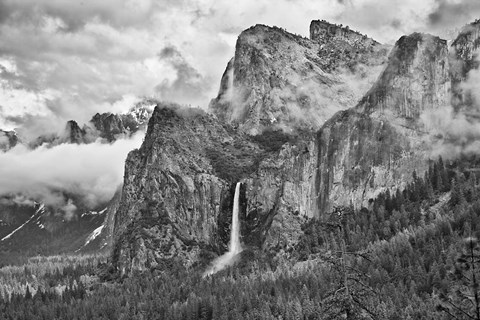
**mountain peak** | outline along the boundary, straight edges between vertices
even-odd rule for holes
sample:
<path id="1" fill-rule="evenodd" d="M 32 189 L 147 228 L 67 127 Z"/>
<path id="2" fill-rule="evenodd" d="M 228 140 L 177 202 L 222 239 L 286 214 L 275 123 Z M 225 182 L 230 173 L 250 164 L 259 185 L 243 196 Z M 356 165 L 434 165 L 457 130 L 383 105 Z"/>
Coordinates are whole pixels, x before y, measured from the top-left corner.
<path id="1" fill-rule="evenodd" d="M 211 102 L 210 107 L 214 114 L 220 119 L 239 126 L 242 131 L 254 135 L 262 133 L 266 128 L 281 129 L 287 132 L 299 130 L 318 130 L 328 118 L 338 111 L 353 107 L 378 76 L 386 60 L 387 53 L 389 49 L 362 35 L 350 36 L 350 32 L 342 31 L 339 36 L 323 37 L 323 42 L 302 37 L 288 32 L 282 28 L 256 25 L 240 33 L 236 45 L 235 56 L 228 64 L 222 79 L 218 96 Z M 321 28 L 325 25 L 320 20 Z"/>
<path id="2" fill-rule="evenodd" d="M 66 142 L 79 144 L 81 143 L 85 143 L 86 141 L 85 137 L 86 133 L 85 130 L 82 130 L 76 121 L 72 120 L 68 120 L 65 129 L 65 137 Z"/>
<path id="3" fill-rule="evenodd" d="M 5 131 L 0 129 L 0 151 L 7 151 L 12 148 L 16 146 L 19 141 L 19 139 L 15 131 Z"/>
<path id="4" fill-rule="evenodd" d="M 379 45 L 380 43 L 357 31 L 351 29 L 347 26 L 339 25 L 330 23 L 324 20 L 312 20 L 310 26 L 310 39 L 322 43 L 332 41 L 332 39 L 340 39 L 356 45 L 362 43 L 364 46 Z"/>
<path id="5" fill-rule="evenodd" d="M 450 87 L 449 64 L 449 57 L 447 41 L 428 34 L 414 33 L 407 36 L 402 36 L 396 43 L 389 56 L 388 64 L 378 80 L 356 107 L 360 112 L 384 114 L 391 112 L 400 118 L 411 119 L 417 119 L 425 109 L 430 109 L 448 104 L 450 98 L 449 93 Z"/>

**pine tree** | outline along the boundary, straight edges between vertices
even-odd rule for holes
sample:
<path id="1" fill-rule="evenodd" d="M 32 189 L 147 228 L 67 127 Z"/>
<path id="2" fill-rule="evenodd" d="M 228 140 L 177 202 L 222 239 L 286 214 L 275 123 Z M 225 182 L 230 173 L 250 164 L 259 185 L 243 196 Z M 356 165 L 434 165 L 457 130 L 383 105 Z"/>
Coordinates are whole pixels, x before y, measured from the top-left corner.
<path id="1" fill-rule="evenodd" d="M 25 299 L 31 299 L 32 297 L 32 295 L 29 288 L 29 286 L 28 284 L 26 288 Z"/>
<path id="2" fill-rule="evenodd" d="M 441 170 L 439 166 L 440 165 L 436 163 L 434 164 L 433 175 L 433 179 L 432 184 L 435 191 L 442 192 L 444 187 L 443 188 L 443 183 Z"/>
<path id="3" fill-rule="evenodd" d="M 404 200 L 403 193 L 399 190 L 401 189 L 397 188 L 395 196 L 397 208 L 395 209 L 400 210 L 402 206 L 403 204 L 404 206 Z"/>
<path id="4" fill-rule="evenodd" d="M 448 174 L 444 164 L 443 161 L 442 157 L 440 155 L 439 160 L 439 166 L 440 174 L 443 184 L 443 192 L 447 192 L 449 191 L 451 187 L 450 180 L 448 177 Z"/>
<path id="5" fill-rule="evenodd" d="M 391 212 L 393 209 L 393 202 L 392 204 L 391 194 L 389 189 L 387 189 L 385 193 L 385 208 L 387 213 L 391 213 Z"/>
<path id="6" fill-rule="evenodd" d="M 458 178 L 454 178 L 452 182 L 452 188 L 450 202 L 451 205 L 454 206 L 461 204 L 465 202 L 465 198 L 464 194 L 463 185 L 459 180 Z"/>
<path id="7" fill-rule="evenodd" d="M 428 174 L 426 171 L 424 178 L 424 183 L 426 199 L 430 200 L 433 199 L 434 193 L 432 184 L 430 179 L 429 178 Z"/>

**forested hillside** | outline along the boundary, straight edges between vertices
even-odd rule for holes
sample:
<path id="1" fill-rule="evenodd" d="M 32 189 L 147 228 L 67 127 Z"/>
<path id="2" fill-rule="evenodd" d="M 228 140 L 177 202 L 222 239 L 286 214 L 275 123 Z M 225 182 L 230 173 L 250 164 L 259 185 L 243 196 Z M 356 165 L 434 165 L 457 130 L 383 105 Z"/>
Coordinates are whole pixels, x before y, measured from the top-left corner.
<path id="1" fill-rule="evenodd" d="M 3 267 L 0 271 L 1 288 L 0 319 L 314 319 L 477 319 L 480 260 L 477 239 L 480 231 L 480 158 L 464 157 L 454 161 L 432 160 L 429 170 L 422 177 L 415 173 L 412 182 L 404 190 L 386 191 L 371 201 L 369 208 L 338 207 L 323 219 L 310 219 L 302 226 L 303 234 L 298 242 L 289 248 L 276 248 L 267 253 L 247 248 L 242 254 L 242 263 L 209 277 L 201 277 L 206 265 L 197 265 L 187 269 L 181 265 L 171 266 L 168 271 L 137 274 L 122 279 L 98 257 L 69 260 L 33 259 L 23 267 Z"/>

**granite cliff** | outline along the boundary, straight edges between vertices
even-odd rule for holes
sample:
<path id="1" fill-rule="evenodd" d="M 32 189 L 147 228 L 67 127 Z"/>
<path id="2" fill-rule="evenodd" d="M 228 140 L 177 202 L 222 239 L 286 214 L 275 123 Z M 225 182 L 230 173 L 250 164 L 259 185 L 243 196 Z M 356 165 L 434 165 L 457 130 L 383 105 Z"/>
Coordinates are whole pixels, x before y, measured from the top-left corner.
<path id="1" fill-rule="evenodd" d="M 116 240 L 113 255 L 113 262 L 120 274 L 128 274 L 134 270 L 160 269 L 174 262 L 189 266 L 225 251 L 228 243 L 234 192 L 236 182 L 241 180 L 240 211 L 242 242 L 248 247 L 262 247 L 266 241 L 285 244 L 298 235 L 301 222 L 307 217 L 313 217 L 312 197 L 316 196 L 311 182 L 315 175 L 317 154 L 313 134 L 305 133 L 296 135 L 286 134 L 280 131 L 268 131 L 258 136 L 251 136 L 235 129 L 203 111 L 169 104 L 157 106 L 150 120 L 145 140 L 140 149 L 131 152 L 126 161 L 124 183 L 119 209 L 116 213 L 114 235 Z M 287 223 L 289 227 L 288 232 L 283 228 Z"/>
<path id="2" fill-rule="evenodd" d="M 479 66 L 478 53 L 478 48 L 480 45 L 480 19 L 464 27 L 456 39 L 452 43 L 451 57 L 453 62 L 451 71 L 452 79 L 452 89 L 453 99 L 452 103 L 456 111 L 463 112 L 478 118 L 480 115 L 478 109 L 478 97 L 477 100 L 471 86 L 465 86 L 465 82 L 467 82 L 471 76 L 471 72 L 475 73 Z M 475 76 L 471 81 L 476 82 Z"/>
<path id="3" fill-rule="evenodd" d="M 323 212 L 331 210 L 333 205 L 353 203 L 355 207 L 368 207 L 369 200 L 374 198 L 377 193 L 386 189 L 401 188 L 410 180 L 413 171 L 422 172 L 426 167 L 428 156 L 428 135 L 420 119 L 421 114 L 427 110 L 443 107 L 450 103 L 449 53 L 446 41 L 429 35 L 415 33 L 399 38 L 389 57 L 389 63 L 375 84 L 356 107 L 339 113 L 329 120 L 319 132 L 317 139 L 319 154 L 317 177 L 318 185 L 318 209 Z"/>
<path id="4" fill-rule="evenodd" d="M 199 260 L 203 249 L 217 250 L 222 244 L 221 237 L 222 215 L 230 215 L 229 210 L 224 210 L 227 201 L 231 201 L 233 182 L 255 167 L 255 155 L 260 148 L 229 127 L 221 124 L 213 117 L 198 109 L 189 109 L 174 105 L 159 105 L 155 110 L 149 122 L 146 138 L 140 149 L 132 151 L 128 156 L 125 167 L 124 185 L 119 209 L 116 214 L 115 229 L 116 244 L 114 249 L 113 262 L 122 274 L 137 270 L 160 268 L 176 261 L 188 266 Z M 228 237 L 228 232 L 224 232 L 224 236 Z"/>
<path id="5" fill-rule="evenodd" d="M 311 39 L 300 38 L 281 29 L 258 25 L 243 32 L 237 42 L 235 56 L 229 63 L 221 82 L 219 95 L 210 105 L 213 116 L 196 110 L 164 105 L 157 107 L 150 121 L 145 141 L 141 148 L 130 153 L 127 161 L 121 203 L 116 215 L 113 264 L 122 275 L 136 270 L 160 269 L 176 262 L 189 266 L 225 251 L 229 228 L 234 185 L 241 180 L 240 211 L 242 241 L 247 247 L 263 249 L 277 255 L 291 250 L 302 232 L 301 225 L 309 218 L 325 218 L 336 206 L 352 205 L 357 209 L 368 208 L 377 194 L 388 189 L 401 189 L 411 181 L 414 169 L 419 175 L 425 170 L 432 155 L 431 145 L 445 138 L 433 135 L 423 114 L 439 112 L 448 106 L 466 78 L 458 76 L 459 65 L 469 64 L 462 51 L 478 41 L 463 31 L 450 49 L 446 41 L 432 35 L 416 33 L 401 37 L 384 61 L 385 48 L 373 40 L 345 27 L 314 20 L 311 25 Z M 357 95 L 347 89 L 335 90 L 347 84 L 342 78 L 347 70 L 353 76 L 360 66 L 384 66 L 374 83 Z M 301 86 L 311 81 L 313 85 L 303 98 L 298 98 Z M 321 103 L 328 93 L 330 109 Z"/>
<path id="6" fill-rule="evenodd" d="M 235 55 L 229 63 L 222 78 L 218 95 L 210 104 L 211 111 L 221 120 L 236 125 L 243 131 L 252 134 L 259 134 L 266 128 L 276 127 L 287 131 L 299 129 L 317 130 L 337 111 L 349 108 L 355 104 L 376 79 L 385 63 L 389 47 L 381 45 L 375 41 L 364 36 L 353 39 L 347 37 L 351 32 L 339 33 L 330 31 L 335 25 L 312 22 L 312 29 L 311 39 L 292 34 L 280 28 L 257 25 L 246 30 L 239 35 L 236 45 Z M 324 30 L 328 37 L 319 35 Z"/>

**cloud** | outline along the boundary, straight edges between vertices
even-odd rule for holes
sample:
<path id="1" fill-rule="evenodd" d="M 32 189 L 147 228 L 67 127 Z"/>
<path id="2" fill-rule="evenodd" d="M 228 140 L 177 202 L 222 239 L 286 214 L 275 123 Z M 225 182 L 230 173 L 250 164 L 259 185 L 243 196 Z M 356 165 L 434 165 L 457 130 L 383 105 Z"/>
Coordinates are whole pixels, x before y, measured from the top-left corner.
<path id="1" fill-rule="evenodd" d="M 445 28 L 458 27 L 458 23 L 465 24 L 479 17 L 480 11 L 480 2 L 476 0 L 463 0 L 459 1 L 447 0 L 435 0 L 437 6 L 428 16 L 428 21 L 431 26 L 436 27 Z"/>
<path id="2" fill-rule="evenodd" d="M 176 77 L 170 81 L 166 79 L 155 88 L 161 98 L 167 101 L 173 101 L 184 104 L 201 104 L 205 105 L 209 101 L 211 97 L 207 96 L 208 88 L 208 81 L 193 67 L 187 62 L 179 51 L 175 47 L 167 46 L 158 54 L 160 61 L 165 61 L 175 69 L 176 73 Z"/>
<path id="3" fill-rule="evenodd" d="M 480 70 L 476 69 L 472 69 L 467 75 L 466 80 L 459 85 L 463 96 L 472 98 L 462 102 L 456 102 L 456 106 L 441 106 L 437 109 L 427 111 L 421 115 L 421 119 L 426 127 L 427 131 L 432 133 L 435 143 L 431 146 L 432 158 L 435 158 L 441 155 L 446 158 L 454 158 L 462 154 L 480 154 Z"/>
<path id="4" fill-rule="evenodd" d="M 224 67 L 234 54 L 236 37 L 243 30 L 258 23 L 280 26 L 291 32 L 308 36 L 310 20 L 321 19 L 350 26 L 382 42 L 394 43 L 401 35 L 417 31 L 435 31 L 445 22 L 454 22 L 456 16 L 459 24 L 465 24 L 477 10 L 476 0 L 421 0 L 388 0 L 383 1 L 365 0 L 278 0 L 274 5 L 268 0 L 246 0 L 233 4 L 226 0 L 111 0 L 97 1 L 43 0 L 0 0 L 0 105 L 6 104 L 0 118 L 0 128 L 10 129 L 15 126 L 27 126 L 20 121 L 32 115 L 61 122 L 72 119 L 80 123 L 88 121 L 95 112 L 116 111 L 124 96 L 139 98 L 151 97 L 161 100 L 171 100 L 206 107 L 209 99 L 216 95 Z M 9 121 L 13 116 L 17 121 Z"/>
<path id="5" fill-rule="evenodd" d="M 473 69 L 468 72 L 466 80 L 461 83 L 459 88 L 461 91 L 463 96 L 466 97 L 462 107 L 467 113 L 472 114 L 480 118 L 480 69 Z M 476 63 L 479 64 L 480 62 L 477 56 Z"/>
<path id="6" fill-rule="evenodd" d="M 9 137 L 2 131 L 0 131 L 0 150 L 1 150 L 3 146 L 8 146 L 9 144 Z"/>
<path id="7" fill-rule="evenodd" d="M 67 203 L 60 209 L 64 212 L 64 216 L 66 220 L 71 220 L 75 215 L 77 208 L 71 199 L 68 199 Z"/>
<path id="8" fill-rule="evenodd" d="M 440 155 L 446 158 L 454 158 L 462 154 L 480 154 L 480 120 L 469 117 L 462 113 L 456 113 L 452 106 L 442 106 L 437 109 L 427 111 L 421 115 L 421 119 L 427 130 L 433 136 L 434 144 L 431 145 L 431 157 L 436 158 Z"/>
<path id="9" fill-rule="evenodd" d="M 139 147 L 145 133 L 138 133 L 130 139 L 118 140 L 112 144 L 106 144 L 96 143 L 79 145 L 73 144 L 63 144 L 51 148 L 41 147 L 34 150 L 29 150 L 22 146 L 18 146 L 5 153 L 0 153 L 0 196 L 12 196 L 21 195 L 26 198 L 35 200 L 60 209 L 70 217 L 79 203 L 73 203 L 68 195 L 73 195 L 80 200 L 81 204 L 91 208 L 110 200 L 118 187 L 122 182 L 125 159 L 129 151 Z"/>
<path id="10" fill-rule="evenodd" d="M 347 24 L 352 28 L 377 40 L 384 43 L 394 43 L 400 36 L 417 31 L 423 32 L 429 31 L 426 25 L 426 16 L 434 8 L 434 0 L 425 0 L 421 1 L 411 0 L 398 0 L 380 1 L 361 0 L 345 2 L 345 9 L 335 17 L 336 22 Z"/>
<path id="11" fill-rule="evenodd" d="M 155 6 L 155 1 L 147 0 L 130 0 L 124 1 L 114 0 L 92 1 L 78 1 L 74 2 L 67 0 L 44 0 L 40 2 L 33 0 L 1 0 L 0 5 L 2 12 L 0 16 L 0 22 L 12 24 L 22 24 L 29 20 L 37 23 L 41 23 L 41 15 L 49 16 L 63 20 L 64 31 L 75 31 L 82 27 L 92 19 L 110 23 L 117 26 L 133 25 L 149 18 Z"/>
<path id="12" fill-rule="evenodd" d="M 235 3 L 225 0 L 108 0 L 99 1 L 42 0 L 0 0 L 0 129 L 18 128 L 19 134 L 30 139 L 42 134 L 57 133 L 64 129 L 66 120 L 74 119 L 80 124 L 87 123 L 96 112 L 124 112 L 145 96 L 206 107 L 209 99 L 216 96 L 221 77 L 227 63 L 234 56 L 236 40 L 241 31 L 257 23 L 282 27 L 290 32 L 308 36 L 310 20 L 323 19 L 335 23 L 347 25 L 384 43 L 393 43 L 401 36 L 416 31 L 437 33 L 446 28 L 460 27 L 478 16 L 480 8 L 477 0 L 323 0 L 243 0 Z M 131 140 L 121 140 L 111 145 L 62 145 L 47 149 L 27 150 L 17 147 L 7 153 L 0 153 L 0 194 L 24 195 L 63 208 L 63 212 L 73 212 L 66 194 L 73 193 L 79 194 L 83 201 L 91 205 L 107 200 L 121 182 L 125 157 L 128 151 L 140 145 L 141 137 L 137 136 Z M 430 122 L 442 121 L 443 137 L 448 135 L 451 148 L 469 151 L 479 147 L 470 137 L 477 137 L 477 123 L 469 118 L 454 117 L 446 106 L 447 112 L 426 116 Z M 354 76 L 344 79 L 348 83 L 357 83 Z M 309 84 L 305 83 L 305 90 L 309 90 Z M 447 119 L 434 119 L 445 115 Z M 364 91 L 363 86 L 354 89 Z"/>

